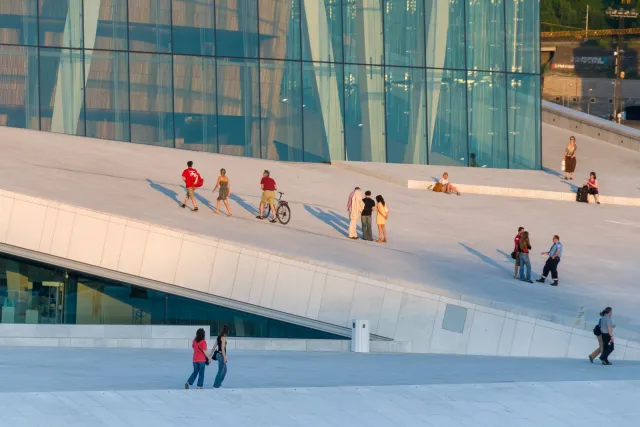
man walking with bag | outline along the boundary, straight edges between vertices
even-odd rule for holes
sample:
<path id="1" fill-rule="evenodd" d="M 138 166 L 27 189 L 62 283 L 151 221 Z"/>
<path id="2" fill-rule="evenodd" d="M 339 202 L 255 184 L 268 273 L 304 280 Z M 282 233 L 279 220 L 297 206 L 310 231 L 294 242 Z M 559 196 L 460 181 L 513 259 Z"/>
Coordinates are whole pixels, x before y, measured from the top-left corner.
<path id="1" fill-rule="evenodd" d="M 187 169 L 184 170 L 182 174 L 182 178 L 187 192 L 185 200 L 181 206 L 183 208 L 185 208 L 189 200 L 191 200 L 193 205 L 193 210 L 194 212 L 198 211 L 198 208 L 195 197 L 195 189 L 201 187 L 204 181 L 196 169 L 193 168 L 193 162 L 188 160 L 187 165 Z"/>
<path id="2" fill-rule="evenodd" d="M 545 283 L 546 278 L 550 271 L 552 276 L 553 281 L 551 285 L 554 286 L 558 286 L 558 275 L 557 268 L 562 256 L 563 252 L 563 246 L 558 235 L 554 235 L 553 240 L 553 244 L 549 252 L 543 252 L 542 255 L 548 255 L 549 257 L 546 262 L 543 271 L 542 277 L 536 281 L 540 283 Z"/>

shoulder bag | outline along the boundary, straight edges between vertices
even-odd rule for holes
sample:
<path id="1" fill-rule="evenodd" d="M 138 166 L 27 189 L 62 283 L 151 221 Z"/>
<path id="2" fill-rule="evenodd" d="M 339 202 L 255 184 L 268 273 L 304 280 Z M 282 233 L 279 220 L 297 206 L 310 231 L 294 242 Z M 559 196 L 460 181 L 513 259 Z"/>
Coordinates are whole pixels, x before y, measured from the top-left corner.
<path id="1" fill-rule="evenodd" d="M 203 362 L 207 365 L 210 365 L 210 360 L 207 356 L 205 352 L 199 345 L 199 343 L 196 343 L 196 344 L 205 357 L 205 362 Z M 215 361 L 215 358 L 214 359 Z"/>

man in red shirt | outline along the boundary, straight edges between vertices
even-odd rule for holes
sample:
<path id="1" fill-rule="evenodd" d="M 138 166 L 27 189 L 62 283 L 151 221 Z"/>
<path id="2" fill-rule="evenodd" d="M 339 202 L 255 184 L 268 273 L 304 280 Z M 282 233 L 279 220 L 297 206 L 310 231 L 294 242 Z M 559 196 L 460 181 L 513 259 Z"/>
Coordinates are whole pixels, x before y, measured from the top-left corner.
<path id="1" fill-rule="evenodd" d="M 520 256 L 520 239 L 525 230 L 524 227 L 519 227 L 518 230 L 518 234 L 515 236 L 514 241 L 515 262 L 514 279 L 515 279 L 519 278 Z"/>
<path id="2" fill-rule="evenodd" d="M 195 189 L 202 186 L 203 180 L 197 170 L 192 167 L 194 162 L 188 160 L 187 164 L 188 168 L 184 170 L 182 174 L 182 179 L 185 185 L 187 193 L 185 200 L 181 207 L 185 208 L 190 198 L 193 205 L 193 211 L 198 211 L 198 208 L 195 197 Z"/>
<path id="3" fill-rule="evenodd" d="M 277 190 L 277 186 L 275 180 L 270 177 L 270 172 L 267 170 L 265 170 L 262 177 L 260 184 L 263 191 L 261 199 L 260 208 L 259 207 L 260 213 L 256 218 L 260 219 L 264 219 L 263 213 L 265 205 L 269 205 L 273 214 L 273 219 L 269 221 L 275 224 L 276 220 L 276 211 L 274 206 L 275 196 L 275 190 Z"/>

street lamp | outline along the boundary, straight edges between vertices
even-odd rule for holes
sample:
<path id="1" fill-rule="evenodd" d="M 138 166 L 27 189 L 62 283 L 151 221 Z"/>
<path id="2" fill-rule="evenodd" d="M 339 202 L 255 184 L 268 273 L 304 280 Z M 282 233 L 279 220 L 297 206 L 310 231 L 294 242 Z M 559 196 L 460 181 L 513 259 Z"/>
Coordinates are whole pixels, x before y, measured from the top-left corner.
<path id="1" fill-rule="evenodd" d="M 590 114 L 590 106 L 592 97 L 591 96 L 592 92 L 592 88 L 589 88 L 588 93 L 588 100 L 587 113 Z"/>
<path id="2" fill-rule="evenodd" d="M 622 42 L 623 34 L 618 34 L 616 51 L 614 52 L 615 60 L 615 75 L 613 101 L 613 116 L 615 121 L 619 109 L 618 104 L 620 100 L 619 91 L 619 79 L 624 77 L 624 73 L 621 69 L 621 53 L 625 52 L 620 49 Z M 639 15 L 635 9 L 630 9 L 620 8 L 616 9 L 609 7 L 606 11 L 606 15 L 610 18 L 619 19 L 619 27 L 621 31 L 624 27 L 624 19 L 637 19 Z M 626 2 L 622 4 L 630 4 L 630 2 Z"/>

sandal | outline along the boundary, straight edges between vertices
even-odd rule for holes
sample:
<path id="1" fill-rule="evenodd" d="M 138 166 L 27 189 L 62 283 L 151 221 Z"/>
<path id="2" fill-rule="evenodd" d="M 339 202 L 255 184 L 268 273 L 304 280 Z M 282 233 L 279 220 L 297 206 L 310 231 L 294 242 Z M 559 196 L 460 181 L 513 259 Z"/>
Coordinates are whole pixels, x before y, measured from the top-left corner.
<path id="1" fill-rule="evenodd" d="M 195 212 L 199 211 L 198 210 L 198 207 L 196 207 L 192 210 Z"/>

